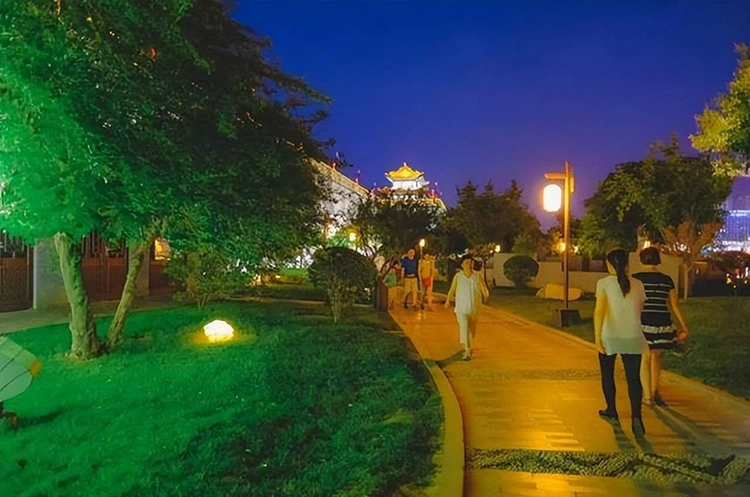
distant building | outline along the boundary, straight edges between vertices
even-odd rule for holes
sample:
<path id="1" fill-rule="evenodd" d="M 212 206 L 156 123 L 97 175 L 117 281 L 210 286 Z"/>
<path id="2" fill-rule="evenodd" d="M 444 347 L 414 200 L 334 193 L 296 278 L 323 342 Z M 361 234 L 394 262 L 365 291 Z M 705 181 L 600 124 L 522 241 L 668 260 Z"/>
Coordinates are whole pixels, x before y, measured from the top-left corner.
<path id="1" fill-rule="evenodd" d="M 444 211 L 446 207 L 437 190 L 429 187 L 430 183 L 424 177 L 424 172 L 413 169 L 405 161 L 402 166 L 395 170 L 386 173 L 385 176 L 391 183 L 391 187 L 384 187 L 377 190 L 380 195 L 389 197 L 395 201 L 413 199 L 434 203 Z"/>
<path id="2" fill-rule="evenodd" d="M 721 250 L 750 252 L 750 176 L 744 176 L 736 178 L 732 192 L 723 207 L 727 212 L 725 223 L 716 238 L 716 244 Z"/>

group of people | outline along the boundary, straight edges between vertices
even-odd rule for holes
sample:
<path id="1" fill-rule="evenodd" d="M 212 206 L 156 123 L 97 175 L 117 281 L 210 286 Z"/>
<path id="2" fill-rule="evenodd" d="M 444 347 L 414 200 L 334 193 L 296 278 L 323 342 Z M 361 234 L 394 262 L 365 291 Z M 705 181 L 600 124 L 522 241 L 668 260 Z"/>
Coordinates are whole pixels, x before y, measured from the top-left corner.
<path id="1" fill-rule="evenodd" d="M 605 256 L 609 275 L 597 282 L 594 321 L 595 340 L 601 375 L 601 382 L 606 408 L 599 411 L 600 416 L 609 422 L 619 422 L 614 373 L 616 356 L 620 355 L 624 366 L 631 408 L 633 433 L 640 437 L 646 433 L 642 418 L 642 404 L 652 406 L 665 404 L 659 389 L 663 351 L 675 348 L 687 339 L 689 331 L 678 304 L 677 290 L 671 277 L 659 271 L 661 260 L 659 251 L 652 246 L 640 251 L 639 256 L 643 270 L 634 274 L 628 274 L 628 253 L 621 249 L 612 250 Z M 490 293 L 484 279 L 476 269 L 474 259 L 467 254 L 461 260 L 460 269 L 453 278 L 445 303 L 446 309 L 455 298 L 455 313 L 459 328 L 459 338 L 463 348 L 463 360 L 471 360 L 479 308 Z M 421 308 L 432 309 L 432 287 L 435 275 L 434 257 L 428 254 L 419 259 L 412 248 L 401 261 L 390 269 L 385 281 L 389 288 L 389 308 L 393 309 L 400 280 L 404 291 L 403 305 L 407 309 L 410 296 L 413 308 L 419 307 L 418 297 L 420 282 L 422 291 Z M 671 315 L 677 319 L 680 329 L 675 329 Z"/>
<path id="2" fill-rule="evenodd" d="M 385 284 L 388 288 L 388 309 L 393 309 L 398 298 L 399 290 L 403 289 L 403 308 L 409 308 L 409 300 L 411 296 L 411 306 L 414 310 L 419 308 L 433 310 L 433 287 L 435 276 L 435 258 L 429 252 L 423 251 L 421 257 L 417 258 L 415 249 L 410 249 L 401 260 L 390 267 L 384 279 Z"/>
<path id="3" fill-rule="evenodd" d="M 662 262 L 657 248 L 650 247 L 642 250 L 639 255 L 641 263 L 646 270 L 628 275 L 628 252 L 619 249 L 608 252 L 606 259 L 610 275 L 600 280 L 597 284 L 594 317 L 595 340 L 600 367 L 602 388 L 607 408 L 599 411 L 600 416 L 609 422 L 620 422 L 616 406 L 614 370 L 616 355 L 621 356 L 625 371 L 631 408 L 633 434 L 637 436 L 645 435 L 641 405 L 665 405 L 659 390 L 662 351 L 673 348 L 687 339 L 689 332 L 679 306 L 674 282 L 671 277 L 659 271 L 658 267 Z M 677 332 L 672 321 L 672 312 L 677 319 L 680 327 Z"/>

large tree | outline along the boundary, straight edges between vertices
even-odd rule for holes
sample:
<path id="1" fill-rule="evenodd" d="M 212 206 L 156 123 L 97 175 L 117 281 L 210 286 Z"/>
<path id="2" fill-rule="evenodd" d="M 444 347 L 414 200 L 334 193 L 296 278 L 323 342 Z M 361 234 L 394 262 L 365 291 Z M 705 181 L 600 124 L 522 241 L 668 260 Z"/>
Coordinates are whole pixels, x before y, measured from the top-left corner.
<path id="1" fill-rule="evenodd" d="M 741 44 L 735 47 L 739 58 L 733 81 L 729 83 L 727 93 L 718 95 L 711 106 L 706 106 L 702 114 L 696 116 L 698 132 L 690 137 L 693 145 L 697 149 L 716 156 L 715 165 L 718 173 L 733 175 L 744 172 L 748 173 L 750 157 L 750 50 L 747 45 Z"/>
<path id="2" fill-rule="evenodd" d="M 423 199 L 394 199 L 388 192 L 377 196 L 371 196 L 357 203 L 351 216 L 351 227 L 357 235 L 357 246 L 373 258 L 380 256 L 385 262 L 380 269 L 384 271 L 410 248 L 415 248 L 421 238 L 428 239 L 428 246 L 432 247 L 435 233 L 441 217 L 441 209 L 436 203 Z"/>
<path id="3" fill-rule="evenodd" d="M 502 250 L 510 252 L 518 240 L 523 239 L 526 245 L 536 245 L 542 238 L 539 222 L 536 218 L 521 201 L 522 191 L 514 180 L 504 192 L 496 192 L 492 183 L 487 183 L 482 192 L 478 194 L 476 185 L 469 181 L 461 188 L 457 190 L 458 200 L 456 207 L 448 210 L 443 229 L 452 241 L 448 244 L 454 248 L 466 249 L 485 260 L 489 258 L 498 244 Z M 464 246 L 460 247 L 462 241 Z"/>
<path id="4" fill-rule="evenodd" d="M 583 244 L 588 252 L 602 252 L 615 245 L 632 250 L 636 248 L 639 229 L 648 234 L 652 241 L 663 244 L 666 249 L 681 256 L 686 270 L 690 268 L 702 249 L 710 243 L 723 222 L 724 213 L 721 206 L 730 193 L 732 180 L 726 175 L 717 173 L 708 159 L 683 157 L 675 135 L 669 145 L 656 142 L 645 161 L 621 164 L 600 183 L 594 196 L 586 201 L 587 212 L 583 222 Z"/>
<path id="5" fill-rule="evenodd" d="M 4 228 L 32 242 L 53 236 L 71 309 L 72 352 L 78 357 L 91 357 L 101 350 L 80 274 L 80 240 L 95 229 L 111 240 L 124 240 L 130 248 L 130 271 L 109 336 L 110 345 L 118 342 L 135 286 L 135 276 L 155 235 L 172 233 L 179 248 L 209 240 L 251 269 L 269 259 L 286 256 L 317 232 L 320 190 L 304 156 L 321 153 L 309 129 L 326 114 L 321 108 L 305 115 L 304 110 L 312 100 L 326 99 L 266 61 L 262 53 L 267 45 L 253 33 L 232 21 L 220 3 L 212 0 L 148 2 L 91 1 L 63 3 L 1 1 L 0 5 L 4 36 L 0 38 L 0 112 L 5 126 L 0 140 L 0 183 L 3 188 L 0 211 Z"/>

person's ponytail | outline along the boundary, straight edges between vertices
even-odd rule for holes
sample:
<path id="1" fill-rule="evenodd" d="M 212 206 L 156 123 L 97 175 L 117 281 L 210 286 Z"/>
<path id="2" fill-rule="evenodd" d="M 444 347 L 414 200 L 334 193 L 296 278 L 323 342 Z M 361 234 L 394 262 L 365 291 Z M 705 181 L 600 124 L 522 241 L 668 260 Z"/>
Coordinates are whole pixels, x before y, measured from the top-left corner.
<path id="1" fill-rule="evenodd" d="M 625 296 L 629 293 L 631 285 L 627 273 L 628 259 L 628 255 L 626 251 L 621 249 L 616 249 L 608 252 L 606 259 L 612 265 L 615 270 L 618 283 L 624 296 Z"/>

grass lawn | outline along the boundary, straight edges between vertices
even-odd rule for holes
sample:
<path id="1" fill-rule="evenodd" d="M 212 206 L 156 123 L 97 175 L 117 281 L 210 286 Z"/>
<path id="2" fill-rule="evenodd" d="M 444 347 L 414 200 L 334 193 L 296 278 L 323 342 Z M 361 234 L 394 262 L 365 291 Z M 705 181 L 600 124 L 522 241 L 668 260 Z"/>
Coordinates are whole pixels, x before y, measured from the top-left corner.
<path id="1" fill-rule="evenodd" d="M 694 297 L 681 302 L 681 308 L 691 332 L 686 355 L 679 356 L 669 353 L 664 353 L 664 365 L 667 369 L 725 390 L 735 395 L 750 399 L 750 299 L 746 297 Z M 555 309 L 562 306 L 562 302 L 539 299 L 534 296 L 536 290 L 519 290 L 503 288 L 494 288 L 489 304 L 506 310 L 529 320 L 556 328 Z M 582 320 L 580 324 L 562 329 L 567 332 L 589 341 L 594 342 L 593 320 L 594 300 L 592 295 L 570 304 L 571 308 L 579 309 Z"/>
<path id="2" fill-rule="evenodd" d="M 71 340 L 64 324 L 14 333 L 12 339 L 38 356 L 44 368 L 29 390 L 7 402 L 5 408 L 19 413 L 19 428 L 13 432 L 7 423 L 0 424 L 0 496 L 30 496 L 388 496 L 402 487 L 427 484 L 442 418 L 440 400 L 421 364 L 412 358 L 403 337 L 382 331 L 396 328 L 388 316 L 370 309 L 356 308 L 345 324 L 333 325 L 324 306 L 246 303 L 219 303 L 199 309 L 184 307 L 134 313 L 127 323 L 125 345 L 114 354 L 86 363 L 74 362 L 63 356 Z M 214 318 L 227 319 L 239 333 L 231 342 L 209 345 L 198 331 L 201 325 Z"/>

